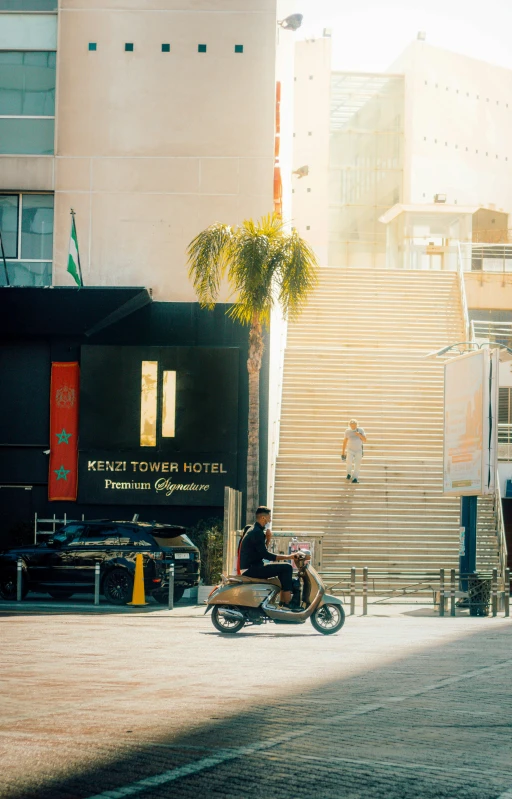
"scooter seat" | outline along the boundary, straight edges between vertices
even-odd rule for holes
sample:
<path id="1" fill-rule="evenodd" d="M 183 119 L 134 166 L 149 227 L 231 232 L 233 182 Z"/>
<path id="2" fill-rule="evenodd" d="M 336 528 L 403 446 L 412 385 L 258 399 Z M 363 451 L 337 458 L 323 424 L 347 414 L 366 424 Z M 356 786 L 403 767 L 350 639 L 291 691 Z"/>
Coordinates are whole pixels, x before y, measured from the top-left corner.
<path id="1" fill-rule="evenodd" d="M 278 577 L 262 578 L 255 578 L 247 577 L 244 575 L 228 575 L 228 581 L 232 583 L 269 583 L 278 587 L 281 588 L 281 584 Z"/>

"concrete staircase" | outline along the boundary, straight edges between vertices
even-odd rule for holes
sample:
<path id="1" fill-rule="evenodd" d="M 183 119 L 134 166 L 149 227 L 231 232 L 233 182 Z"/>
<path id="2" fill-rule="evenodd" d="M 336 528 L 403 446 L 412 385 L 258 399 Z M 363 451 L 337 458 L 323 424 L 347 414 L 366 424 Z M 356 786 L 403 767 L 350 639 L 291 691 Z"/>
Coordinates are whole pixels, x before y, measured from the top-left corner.
<path id="1" fill-rule="evenodd" d="M 443 360 L 423 358 L 427 353 L 464 339 L 462 310 L 457 275 L 453 273 L 323 267 L 315 294 L 299 319 L 289 325 L 284 367 L 279 452 L 276 468 L 273 530 L 292 531 L 305 539 L 312 532 L 323 533 L 323 572 L 346 574 L 350 568 L 368 566 L 371 574 L 381 574 L 381 587 L 391 587 L 441 568 L 458 568 L 460 499 L 442 495 L 443 404 Z M 357 418 L 367 436 L 359 485 L 349 483 L 340 457 L 343 434 L 351 417 Z M 479 500 L 478 568 L 487 570 L 497 564 L 497 543 L 492 499 Z"/>

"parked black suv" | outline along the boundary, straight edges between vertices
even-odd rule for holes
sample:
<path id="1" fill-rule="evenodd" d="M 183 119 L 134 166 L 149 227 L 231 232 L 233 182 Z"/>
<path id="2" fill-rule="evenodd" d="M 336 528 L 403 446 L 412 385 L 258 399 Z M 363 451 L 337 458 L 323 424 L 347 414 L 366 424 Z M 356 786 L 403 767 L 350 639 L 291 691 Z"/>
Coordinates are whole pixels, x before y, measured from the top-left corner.
<path id="1" fill-rule="evenodd" d="M 145 592 L 161 603 L 168 602 L 168 578 L 169 564 L 174 562 L 175 570 L 174 601 L 181 599 L 186 588 L 197 585 L 199 581 L 200 561 L 199 551 L 187 536 L 185 527 L 149 523 L 101 520 L 70 523 L 61 528 L 53 537 L 44 543 L 7 550 L 0 554 L 0 596 L 5 599 L 15 599 L 17 594 L 17 559 L 23 561 L 22 582 L 22 596 L 32 591 L 49 593 L 53 598 L 66 599 L 75 593 L 91 593 L 94 589 L 95 564 L 100 562 L 100 591 L 109 602 L 118 605 L 126 604 L 132 597 L 136 554 L 143 553 Z"/>

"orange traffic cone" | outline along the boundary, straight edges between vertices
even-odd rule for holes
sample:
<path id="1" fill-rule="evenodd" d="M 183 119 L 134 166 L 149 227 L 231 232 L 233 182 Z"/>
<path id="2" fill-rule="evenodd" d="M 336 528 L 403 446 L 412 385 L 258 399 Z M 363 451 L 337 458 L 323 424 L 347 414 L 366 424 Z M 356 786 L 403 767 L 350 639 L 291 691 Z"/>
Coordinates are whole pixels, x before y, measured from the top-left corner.
<path id="1" fill-rule="evenodd" d="M 136 558 L 135 575 L 133 588 L 132 601 L 128 603 L 129 605 L 140 606 L 144 606 L 148 604 L 145 600 L 144 580 L 143 557 L 142 553 L 137 553 Z"/>

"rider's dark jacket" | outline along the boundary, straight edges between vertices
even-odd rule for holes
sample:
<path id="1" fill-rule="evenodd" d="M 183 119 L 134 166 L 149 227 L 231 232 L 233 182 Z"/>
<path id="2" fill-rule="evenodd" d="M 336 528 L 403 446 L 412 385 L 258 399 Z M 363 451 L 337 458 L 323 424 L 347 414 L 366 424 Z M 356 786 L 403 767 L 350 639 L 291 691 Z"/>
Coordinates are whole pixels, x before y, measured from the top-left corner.
<path id="1" fill-rule="evenodd" d="M 264 528 L 257 522 L 246 532 L 241 544 L 240 557 L 240 568 L 242 571 L 252 566 L 263 566 L 263 560 L 272 561 L 277 560 L 276 555 L 270 552 L 266 548 L 266 542 Z"/>

